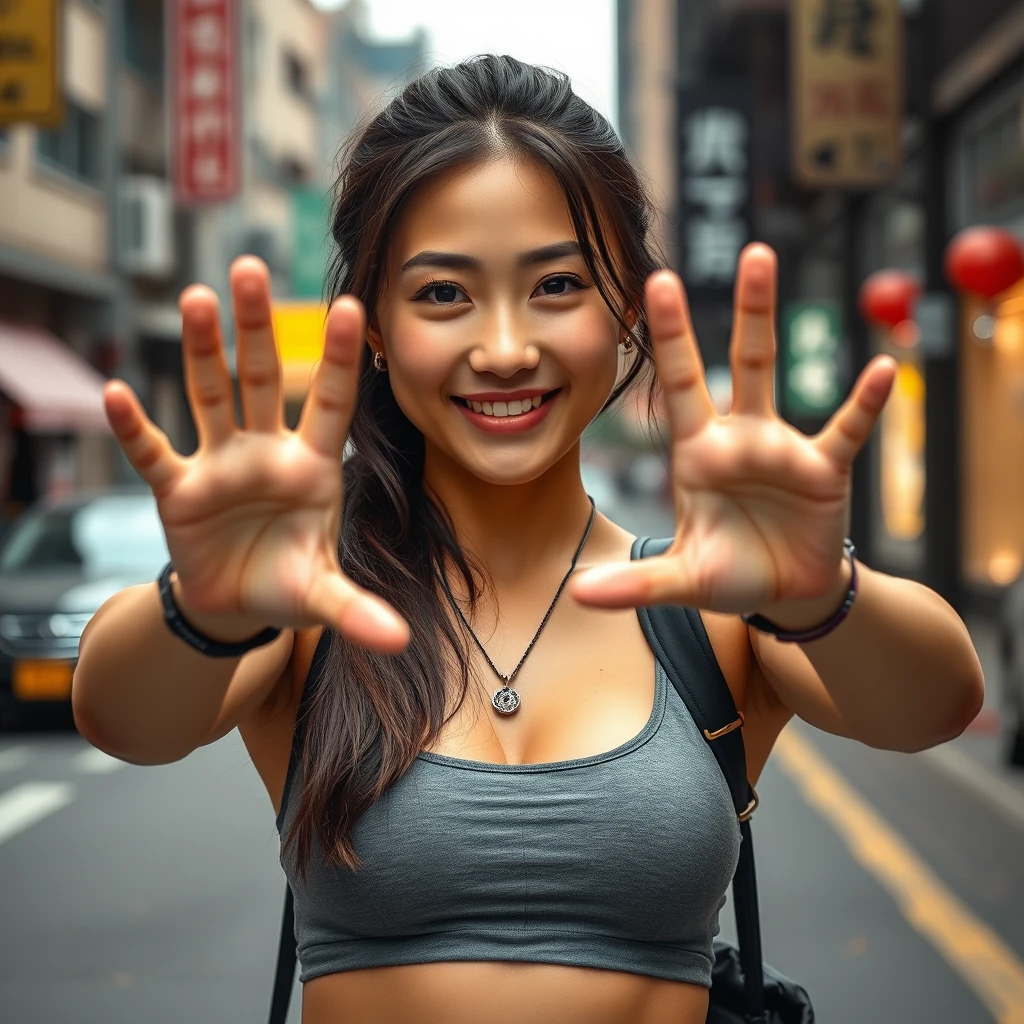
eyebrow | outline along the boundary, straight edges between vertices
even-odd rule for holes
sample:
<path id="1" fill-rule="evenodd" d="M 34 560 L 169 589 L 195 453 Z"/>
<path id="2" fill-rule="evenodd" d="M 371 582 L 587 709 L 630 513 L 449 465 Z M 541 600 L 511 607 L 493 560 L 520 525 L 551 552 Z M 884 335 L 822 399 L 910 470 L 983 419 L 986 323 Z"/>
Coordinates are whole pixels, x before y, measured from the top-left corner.
<path id="1" fill-rule="evenodd" d="M 429 267 L 478 272 L 483 269 L 482 261 L 469 255 L 440 251 L 424 250 L 409 259 L 402 266 L 402 272 L 421 267 Z M 526 267 L 572 256 L 581 256 L 580 245 L 574 240 L 555 243 L 519 253 L 516 258 L 517 267 Z"/>

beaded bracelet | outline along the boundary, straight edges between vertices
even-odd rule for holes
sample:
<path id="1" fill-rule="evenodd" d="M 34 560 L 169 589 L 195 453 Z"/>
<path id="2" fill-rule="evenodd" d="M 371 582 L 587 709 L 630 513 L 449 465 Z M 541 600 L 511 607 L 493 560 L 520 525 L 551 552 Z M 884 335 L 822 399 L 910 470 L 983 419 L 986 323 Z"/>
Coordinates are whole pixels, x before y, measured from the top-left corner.
<path id="1" fill-rule="evenodd" d="M 851 566 L 851 577 L 849 587 L 844 599 L 838 610 L 826 621 L 818 626 L 802 631 L 786 631 L 759 614 L 750 613 L 741 615 L 742 620 L 759 631 L 772 635 L 780 642 L 795 643 L 804 643 L 820 639 L 830 633 L 842 623 L 849 613 L 858 592 L 858 577 L 855 557 L 856 551 L 852 542 L 848 537 L 844 542 L 844 553 L 849 557 Z"/>

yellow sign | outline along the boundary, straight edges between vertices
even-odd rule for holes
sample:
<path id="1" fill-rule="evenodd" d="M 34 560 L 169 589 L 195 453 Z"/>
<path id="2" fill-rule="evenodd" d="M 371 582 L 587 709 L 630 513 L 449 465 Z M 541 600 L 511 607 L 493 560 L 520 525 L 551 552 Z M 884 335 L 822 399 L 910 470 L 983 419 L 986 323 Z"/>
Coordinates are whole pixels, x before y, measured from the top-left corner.
<path id="1" fill-rule="evenodd" d="M 288 399 L 301 400 L 307 394 L 315 367 L 323 353 L 326 307 L 316 302 L 274 303 L 272 310 L 272 321 L 275 339 L 282 364 L 284 393 Z"/>
<path id="2" fill-rule="evenodd" d="M 45 127 L 56 127 L 63 117 L 63 106 L 60 88 L 59 71 L 60 67 L 59 20 L 62 5 L 56 0 L 0 0 L 0 125 L 26 121 Z"/>
<path id="3" fill-rule="evenodd" d="M 870 187 L 888 181 L 898 170 L 901 158 L 902 92 L 902 24 L 898 0 L 794 0 L 791 9 L 792 54 L 793 154 L 794 178 L 811 187 L 845 186 Z"/>

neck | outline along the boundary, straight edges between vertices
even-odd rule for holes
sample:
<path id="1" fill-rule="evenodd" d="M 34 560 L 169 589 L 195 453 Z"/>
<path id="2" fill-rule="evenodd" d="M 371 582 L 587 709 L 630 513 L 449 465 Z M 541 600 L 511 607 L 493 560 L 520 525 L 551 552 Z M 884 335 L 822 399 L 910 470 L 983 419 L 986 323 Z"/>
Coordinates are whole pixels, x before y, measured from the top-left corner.
<path id="1" fill-rule="evenodd" d="M 449 509 L 460 548 L 482 561 L 498 585 L 514 586 L 537 578 L 538 574 L 561 576 L 567 570 L 589 520 L 591 507 L 580 478 L 579 443 L 539 478 L 519 484 L 493 484 L 480 479 L 429 446 L 425 454 L 424 485 Z"/>

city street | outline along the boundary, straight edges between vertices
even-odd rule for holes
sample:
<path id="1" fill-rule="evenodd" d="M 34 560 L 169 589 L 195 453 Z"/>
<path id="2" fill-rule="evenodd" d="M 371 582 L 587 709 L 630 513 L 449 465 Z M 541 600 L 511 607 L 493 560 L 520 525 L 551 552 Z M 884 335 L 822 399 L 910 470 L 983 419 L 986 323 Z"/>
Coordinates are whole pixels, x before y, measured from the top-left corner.
<path id="1" fill-rule="evenodd" d="M 236 733 L 174 765 L 152 768 L 121 764 L 92 749 L 73 733 L 17 733 L 0 735 L 0 1018 L 11 1024 L 177 1024 L 186 1021 L 250 1024 L 264 1018 L 271 988 L 283 887 L 271 807 Z M 978 727 L 936 752 L 912 756 L 873 751 L 801 726 L 787 730 L 759 785 L 761 804 L 754 820 L 766 959 L 807 986 L 823 1024 L 1024 1021 L 1024 778 L 1000 767 L 991 714 Z M 635 532 L 665 535 L 671 523 L 662 510 L 622 506 L 613 516 Z M 733 936 L 731 914 L 723 914 L 723 936 Z M 997 682 L 989 672 L 990 699 L 997 708 Z"/>

